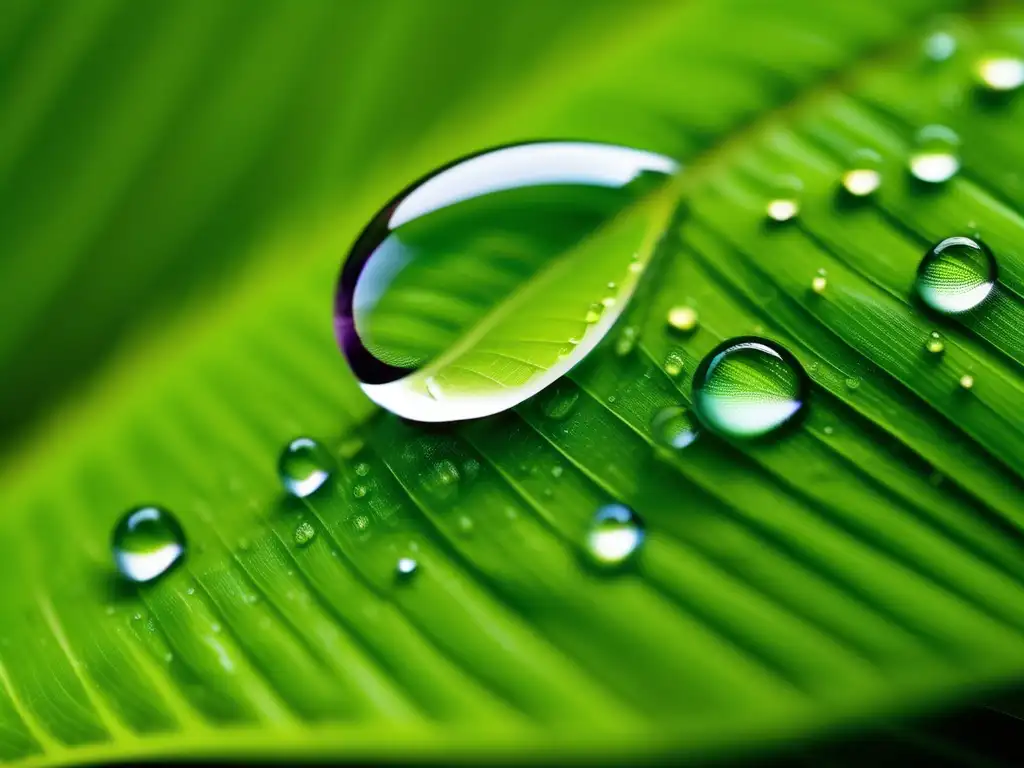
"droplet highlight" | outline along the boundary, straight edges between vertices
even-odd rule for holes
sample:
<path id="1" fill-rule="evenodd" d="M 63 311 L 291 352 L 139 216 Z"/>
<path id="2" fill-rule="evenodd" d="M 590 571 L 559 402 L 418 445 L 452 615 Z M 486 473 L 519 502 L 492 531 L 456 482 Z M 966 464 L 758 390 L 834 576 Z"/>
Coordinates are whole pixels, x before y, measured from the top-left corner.
<path id="1" fill-rule="evenodd" d="M 401 580 L 406 580 L 411 579 L 413 575 L 417 572 L 419 565 L 415 559 L 408 557 L 401 557 L 396 564 L 396 575 Z"/>
<path id="2" fill-rule="evenodd" d="M 335 331 L 340 348 L 365 393 L 377 404 L 405 418 L 429 423 L 484 417 L 507 409 L 542 390 L 583 359 L 612 327 L 635 290 L 639 273 L 653 255 L 653 247 L 672 210 L 667 197 L 657 192 L 678 168 L 674 160 L 642 150 L 585 142 L 536 142 L 498 148 L 458 160 L 412 185 L 387 204 L 365 228 L 345 260 L 335 294 Z"/>
<path id="3" fill-rule="evenodd" d="M 856 152 L 851 159 L 849 167 L 844 172 L 842 178 L 842 185 L 846 192 L 855 197 L 860 198 L 873 194 L 881 185 L 882 177 L 881 173 L 882 159 L 878 153 L 867 149 L 863 149 Z"/>
<path id="4" fill-rule="evenodd" d="M 773 192 L 766 206 L 766 215 L 769 220 L 778 223 L 783 223 L 795 219 L 800 212 L 800 198 L 803 187 L 802 183 L 798 178 L 791 176 L 784 176 L 773 182 Z"/>
<path id="5" fill-rule="evenodd" d="M 991 294 L 998 276 L 996 261 L 990 250 L 982 243 L 972 238 L 963 236 L 947 237 L 935 245 L 927 252 L 919 265 L 914 285 L 917 295 L 929 307 L 943 314 L 954 315 L 977 308 Z"/>
<path id="6" fill-rule="evenodd" d="M 141 583 L 152 581 L 166 572 L 181 559 L 185 552 L 185 537 L 183 529 L 171 513 L 157 506 L 142 506 L 129 511 L 119 520 L 114 530 L 112 540 L 112 553 L 118 571 L 125 578 L 131 581 Z"/>
<path id="7" fill-rule="evenodd" d="M 922 128 L 916 135 L 909 159 L 909 170 L 915 178 L 925 183 L 936 184 L 945 182 L 952 178 L 960 170 L 960 138 L 951 128 L 939 125 L 930 125 Z"/>
<path id="8" fill-rule="evenodd" d="M 324 485 L 333 471 L 334 461 L 329 451 L 317 441 L 308 437 L 300 437 L 289 442 L 280 455 L 278 466 L 279 478 L 286 491 L 296 497 L 303 498 L 311 495 Z"/>
<path id="9" fill-rule="evenodd" d="M 678 406 L 669 406 L 658 411 L 653 418 L 651 425 L 652 434 L 657 445 L 674 452 L 687 448 L 696 441 L 699 435 L 698 424 L 688 409 Z"/>
<path id="10" fill-rule="evenodd" d="M 796 358 L 787 350 L 775 342 L 759 337 L 740 337 L 722 342 L 702 360 L 693 377 L 693 401 L 694 411 L 702 425 L 719 434 L 733 439 L 751 439 L 766 436 L 795 421 L 805 411 L 810 387 L 808 376 Z"/>
<path id="11" fill-rule="evenodd" d="M 974 73 L 978 84 L 985 89 L 994 92 L 1004 93 L 1018 90 L 1024 83 L 1024 59 L 1015 56 L 1004 54 L 992 54 L 977 61 L 974 68 Z"/>
<path id="12" fill-rule="evenodd" d="M 630 508 L 622 504 L 612 503 L 601 507 L 595 515 L 587 534 L 586 549 L 593 563 L 602 567 L 615 567 L 623 565 L 635 557 L 643 544 L 645 533 L 642 521 Z"/>

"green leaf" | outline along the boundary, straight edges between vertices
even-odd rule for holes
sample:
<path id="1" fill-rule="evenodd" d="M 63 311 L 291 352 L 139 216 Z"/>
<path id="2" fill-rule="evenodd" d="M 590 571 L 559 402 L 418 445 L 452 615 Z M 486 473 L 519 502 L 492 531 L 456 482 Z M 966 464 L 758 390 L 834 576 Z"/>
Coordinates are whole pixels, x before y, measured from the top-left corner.
<path id="1" fill-rule="evenodd" d="M 957 3 L 899 0 L 876 5 L 808 0 L 669 3 L 366 3 L 35 3 L 19 0 L 0 13 L 0 86 L 6 109 L 0 128 L 0 227 L 6 241 L 0 279 L 10 292 L 0 333 L 5 454 L 0 469 L 0 758 L 30 764 L 68 764 L 169 756 L 525 758 L 557 751 L 578 757 L 723 757 L 940 707 L 1019 681 L 1024 670 L 1024 425 L 1021 421 L 1024 271 L 1019 97 L 997 102 L 976 89 L 970 64 L 988 49 L 1024 55 L 1024 15 L 1008 4 L 954 22 L 959 48 L 948 62 L 927 61 L 920 49 L 933 21 Z M 345 367 L 331 334 L 330 299 L 340 261 L 360 228 L 397 189 L 448 160 L 489 145 L 550 135 L 641 147 L 683 160 L 679 209 L 624 320 L 640 328 L 638 347 L 622 356 L 608 343 L 536 398 L 490 419 L 431 429 L 374 411 Z M 707 434 L 676 457 L 655 451 L 649 423 L 662 406 L 690 403 L 690 378 L 702 356 L 724 339 L 756 332 L 794 352 L 815 382 L 808 420 L 774 443 L 732 444 Z M 977 229 L 997 257 L 1001 280 L 993 301 L 958 320 L 934 316 L 910 299 L 918 262 L 934 240 Z M 173 509 L 190 538 L 185 563 L 152 584 L 130 589 L 114 578 L 108 539 L 121 512 L 143 501 Z M 645 519 L 647 538 L 635 570 L 602 575 L 585 566 L 584 541 L 594 510 L 617 499 Z M 320 436 L 340 461 L 334 483 L 302 503 L 283 498 L 273 468 L 282 445 L 300 432 Z M 906 163 L 915 129 L 927 122 L 949 123 L 963 138 L 963 172 L 943 187 L 924 191 L 907 177 Z M 850 202 L 836 188 L 853 151 L 867 146 L 882 155 L 883 185 L 872 199 Z M 804 181 L 797 219 L 766 227 L 765 208 L 781 172 Z M 684 336 L 666 326 L 667 310 L 683 303 L 699 311 L 699 329 Z M 413 579 L 395 579 L 398 558 L 418 560 Z M 945 337 L 941 357 L 924 351 L 934 329 Z M 828 277 L 824 292 L 810 289 L 821 268 Z"/>

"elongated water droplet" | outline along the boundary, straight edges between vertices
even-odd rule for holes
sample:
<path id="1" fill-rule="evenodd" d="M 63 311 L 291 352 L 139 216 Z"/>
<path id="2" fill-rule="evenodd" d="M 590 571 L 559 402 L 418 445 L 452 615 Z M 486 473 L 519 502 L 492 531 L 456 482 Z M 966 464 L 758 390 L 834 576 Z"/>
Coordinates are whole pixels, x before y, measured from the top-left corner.
<path id="1" fill-rule="evenodd" d="M 418 571 L 418 563 L 415 559 L 408 557 L 404 557 L 399 559 L 396 565 L 396 574 L 400 580 L 408 580 Z"/>
<path id="2" fill-rule="evenodd" d="M 307 521 L 302 521 L 297 526 L 294 532 L 294 540 L 297 546 L 303 547 L 309 544 L 316 536 L 316 529 Z"/>
<path id="3" fill-rule="evenodd" d="M 682 373 L 684 366 L 684 357 L 677 351 L 670 351 L 666 356 L 663 366 L 665 373 L 672 378 L 676 378 Z"/>
<path id="4" fill-rule="evenodd" d="M 693 443 L 699 435 L 697 424 L 689 411 L 683 407 L 671 406 L 661 409 L 654 417 L 651 424 L 652 433 L 657 444 L 662 447 L 675 451 L 684 449 Z"/>
<path id="5" fill-rule="evenodd" d="M 868 149 L 862 149 L 853 154 L 849 167 L 842 175 L 842 186 L 851 195 L 855 197 L 864 197 L 872 194 L 880 187 L 882 178 L 881 173 L 882 159 L 878 153 Z"/>
<path id="6" fill-rule="evenodd" d="M 776 342 L 757 337 L 740 337 L 722 342 L 701 361 L 693 379 L 693 401 L 695 413 L 704 426 L 726 437 L 745 439 L 767 435 L 794 421 L 804 411 L 809 391 L 809 380 L 805 371 L 793 355 Z"/>
<path id="7" fill-rule="evenodd" d="M 167 572 L 185 553 L 185 535 L 178 521 L 167 511 L 155 506 L 144 506 L 130 510 L 117 522 L 112 539 L 112 552 L 117 569 L 123 577 L 135 582 L 148 582 Z"/>
<path id="8" fill-rule="evenodd" d="M 988 90 L 995 92 L 1007 92 L 1016 90 L 1024 84 L 1024 59 L 1006 54 L 993 54 L 982 58 L 975 65 L 974 72 L 979 85 Z"/>
<path id="9" fill-rule="evenodd" d="M 933 331 L 926 342 L 925 347 L 926 351 L 934 355 L 940 355 L 945 351 L 945 347 L 943 339 L 940 333 Z"/>
<path id="10" fill-rule="evenodd" d="M 546 416 L 557 421 L 563 420 L 569 416 L 573 410 L 579 397 L 579 388 L 567 381 L 557 382 L 542 395 L 541 408 Z"/>
<path id="11" fill-rule="evenodd" d="M 952 178 L 960 170 L 960 159 L 959 155 L 960 139 L 952 129 L 939 125 L 929 125 L 921 129 L 916 136 L 909 159 L 909 168 L 912 175 L 920 181 L 928 183 L 942 183 Z"/>
<path id="12" fill-rule="evenodd" d="M 499 148 L 459 160 L 412 185 L 384 207 L 361 234 L 342 268 L 335 299 L 335 326 L 338 343 L 367 396 L 403 418 L 432 422 L 479 418 L 510 408 L 549 385 L 589 353 L 613 325 L 636 287 L 638 273 L 630 265 L 645 265 L 671 211 L 668 198 L 655 192 L 679 166 L 667 157 L 625 147 L 579 142 L 539 142 Z"/>
<path id="13" fill-rule="evenodd" d="M 644 539 L 644 526 L 639 517 L 628 507 L 622 504 L 613 503 L 602 506 L 595 515 L 587 535 L 586 548 L 593 562 L 601 567 L 613 567 L 622 565 L 635 556 L 640 549 Z"/>
<path id="14" fill-rule="evenodd" d="M 669 327 L 684 334 L 694 331 L 699 324 L 699 317 L 697 311 L 693 308 L 689 306 L 677 306 L 672 308 L 668 311 L 667 320 Z"/>
<path id="15" fill-rule="evenodd" d="M 982 243 L 969 237 L 953 236 L 940 241 L 926 253 L 918 268 L 915 284 L 915 290 L 924 303 L 933 309 L 944 314 L 956 314 L 973 309 L 981 304 L 991 293 L 997 278 L 996 262 L 990 250 Z"/>
<path id="16" fill-rule="evenodd" d="M 334 466 L 333 458 L 327 449 L 315 440 L 307 437 L 299 437 L 287 444 L 280 457 L 278 464 L 279 477 L 286 491 L 297 497 L 304 498 L 318 490 L 329 478 Z"/>
<path id="17" fill-rule="evenodd" d="M 784 176 L 775 180 L 772 186 L 772 195 L 766 204 L 766 216 L 772 221 L 780 223 L 792 220 L 798 215 L 800 208 L 800 197 L 803 187 L 802 183 L 798 178 L 791 176 Z"/>

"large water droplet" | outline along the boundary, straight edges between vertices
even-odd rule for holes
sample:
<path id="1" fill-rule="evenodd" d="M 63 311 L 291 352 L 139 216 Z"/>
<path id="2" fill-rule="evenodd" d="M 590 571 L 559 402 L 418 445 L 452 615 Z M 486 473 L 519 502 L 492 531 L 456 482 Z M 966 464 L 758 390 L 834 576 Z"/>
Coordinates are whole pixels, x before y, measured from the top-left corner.
<path id="1" fill-rule="evenodd" d="M 398 195 L 375 216 L 354 245 L 341 271 L 335 299 L 335 327 L 339 345 L 367 395 L 381 406 L 411 420 L 435 422 L 483 417 L 512 407 L 550 384 L 586 356 L 614 324 L 632 293 L 672 208 L 666 195 L 651 194 L 679 167 L 673 160 L 648 152 L 616 146 L 579 142 L 539 142 L 504 147 L 464 158 L 431 174 Z"/>
<path id="2" fill-rule="evenodd" d="M 639 551 L 644 539 L 644 529 L 642 521 L 629 507 L 621 504 L 608 504 L 600 508 L 595 515 L 587 535 L 586 549 L 595 564 L 606 567 L 622 565 Z"/>
<path id="3" fill-rule="evenodd" d="M 983 244 L 969 237 L 953 236 L 940 241 L 927 252 L 919 265 L 915 282 L 915 290 L 924 303 L 943 314 L 956 314 L 970 310 L 980 305 L 990 294 L 997 278 L 997 266 L 991 251 Z"/>
<path id="4" fill-rule="evenodd" d="M 960 139 L 952 129 L 939 125 L 930 125 L 922 128 L 916 136 L 909 159 L 909 168 L 913 176 L 921 181 L 929 183 L 942 183 L 952 178 L 960 169 L 959 147 Z"/>
<path id="5" fill-rule="evenodd" d="M 118 522 L 113 533 L 112 548 L 115 563 L 122 576 L 134 582 L 147 582 L 163 574 L 181 558 L 185 551 L 185 538 L 183 530 L 175 518 L 167 511 L 155 506 L 143 506 L 129 511 Z"/>
<path id="6" fill-rule="evenodd" d="M 691 414 L 687 409 L 677 406 L 672 406 L 661 409 L 654 417 L 650 426 L 655 440 L 659 446 L 675 451 L 684 449 L 693 443 L 699 435 L 697 426 Z"/>
<path id="7" fill-rule="evenodd" d="M 805 408 L 809 390 L 809 380 L 805 371 L 793 355 L 775 342 L 758 337 L 739 337 L 724 342 L 711 351 L 698 366 L 693 379 L 693 401 L 695 413 L 704 426 L 726 437 L 746 439 L 767 435 L 792 422 Z"/>
<path id="8" fill-rule="evenodd" d="M 328 479 L 334 466 L 333 458 L 327 449 L 315 440 L 307 437 L 300 437 L 290 441 L 281 454 L 278 463 L 279 477 L 286 491 L 297 497 L 304 498 L 318 490 Z"/>
<path id="9" fill-rule="evenodd" d="M 975 74 L 979 85 L 993 92 L 1006 92 L 1013 91 L 1024 85 L 1024 59 L 1015 56 L 1003 54 L 993 54 L 980 59 L 975 66 Z"/>

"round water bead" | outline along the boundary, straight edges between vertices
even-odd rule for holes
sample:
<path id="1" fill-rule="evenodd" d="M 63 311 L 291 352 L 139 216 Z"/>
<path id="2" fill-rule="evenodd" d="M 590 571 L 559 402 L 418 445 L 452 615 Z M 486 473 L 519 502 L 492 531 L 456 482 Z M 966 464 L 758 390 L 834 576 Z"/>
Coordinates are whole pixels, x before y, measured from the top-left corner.
<path id="1" fill-rule="evenodd" d="M 929 125 L 922 128 L 916 135 L 909 159 L 909 168 L 912 175 L 918 180 L 928 183 L 942 183 L 952 178 L 960 170 L 960 159 L 959 155 L 960 141 L 959 136 L 950 128 L 939 125 Z"/>
<path id="2" fill-rule="evenodd" d="M 112 550 L 116 566 L 121 575 L 134 582 L 148 582 L 167 572 L 185 553 L 185 535 L 178 521 L 167 511 L 155 506 L 142 506 L 129 511 L 117 522 L 112 539 Z"/>
<path id="3" fill-rule="evenodd" d="M 652 256 L 656 235 L 666 224 L 672 208 L 657 191 L 678 168 L 675 160 L 622 146 L 562 141 L 519 144 L 486 151 L 451 163 L 410 186 L 381 209 L 358 238 L 342 267 L 335 296 L 335 331 L 340 348 L 365 393 L 379 405 L 403 417 L 424 422 L 444 422 L 482 417 L 510 408 L 551 384 L 587 355 L 615 323 L 633 293 L 643 267 Z"/>
<path id="4" fill-rule="evenodd" d="M 780 223 L 794 219 L 798 215 L 800 208 L 800 198 L 803 188 L 803 184 L 799 178 L 787 175 L 777 178 L 772 184 L 772 194 L 766 205 L 766 215 L 772 221 Z"/>
<path id="5" fill-rule="evenodd" d="M 396 574 L 399 579 L 406 580 L 411 578 L 416 572 L 419 566 L 418 562 L 414 558 L 408 557 L 402 557 L 397 561 L 396 568 Z"/>
<path id="6" fill-rule="evenodd" d="M 307 437 L 299 437 L 289 442 L 279 457 L 278 470 L 281 482 L 286 491 L 299 498 L 307 497 L 319 489 L 326 482 L 334 468 L 334 461 L 329 451 L 317 441 Z"/>
<path id="7" fill-rule="evenodd" d="M 702 360 L 694 375 L 692 388 L 694 411 L 701 423 L 714 432 L 734 439 L 750 439 L 768 435 L 793 422 L 805 409 L 810 388 L 808 376 L 796 358 L 787 350 L 775 342 L 755 336 L 746 336 L 728 340 L 718 345 Z"/>
<path id="8" fill-rule="evenodd" d="M 628 506 L 614 503 L 602 506 L 595 515 L 587 535 L 586 549 L 592 561 L 599 566 L 612 567 L 622 565 L 635 556 L 640 549 L 644 539 L 644 527 L 640 518 Z"/>
<path id="9" fill-rule="evenodd" d="M 965 312 L 977 307 L 991 294 L 998 276 L 996 261 L 991 252 L 982 242 L 966 236 L 953 236 L 944 239 L 929 249 L 919 265 L 914 286 L 917 294 L 926 305 L 939 312 L 949 315 Z"/>
<path id="10" fill-rule="evenodd" d="M 699 437 L 699 431 L 696 423 L 689 410 L 678 406 L 669 406 L 658 411 L 651 422 L 651 428 L 654 439 L 659 446 L 675 451 L 684 449 L 693 443 Z"/>
<path id="11" fill-rule="evenodd" d="M 878 153 L 868 149 L 860 149 L 852 156 L 849 166 L 844 172 L 842 178 L 843 188 L 851 195 L 855 197 L 865 197 L 872 194 L 880 187 L 882 178 L 881 174 L 882 158 Z"/>
<path id="12" fill-rule="evenodd" d="M 699 316 L 696 310 L 689 306 L 675 306 L 668 311 L 667 318 L 668 325 L 674 330 L 683 333 L 689 333 L 696 329 L 699 324 Z"/>
<path id="13" fill-rule="evenodd" d="M 975 76 L 979 85 L 988 90 L 995 92 L 1007 92 L 1014 91 L 1024 85 L 1024 59 L 1019 57 L 1005 54 L 993 54 L 982 58 L 976 62 L 974 69 Z"/>
<path id="14" fill-rule="evenodd" d="M 933 355 L 940 355 L 945 351 L 945 347 L 943 339 L 940 333 L 934 330 L 925 344 L 926 351 Z"/>

